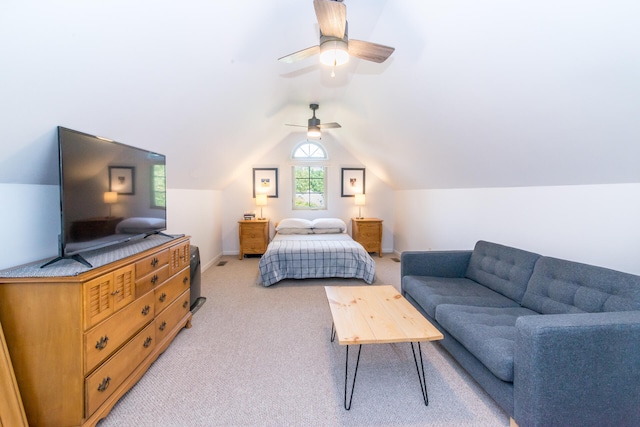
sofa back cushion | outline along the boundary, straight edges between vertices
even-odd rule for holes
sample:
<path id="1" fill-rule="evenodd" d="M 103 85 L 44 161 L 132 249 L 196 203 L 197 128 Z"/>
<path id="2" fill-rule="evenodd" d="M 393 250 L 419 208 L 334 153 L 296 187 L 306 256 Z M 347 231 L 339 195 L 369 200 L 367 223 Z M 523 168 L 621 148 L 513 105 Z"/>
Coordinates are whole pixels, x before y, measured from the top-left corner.
<path id="1" fill-rule="evenodd" d="M 485 241 L 477 241 L 466 272 L 466 277 L 475 281 L 515 301 L 520 304 L 527 287 L 528 282 L 533 272 L 535 264 L 540 255 L 522 250 Z"/>
<path id="2" fill-rule="evenodd" d="M 548 257 L 541 257 L 536 265 L 522 302 L 522 306 L 543 314 L 562 314 L 566 313 L 603 312 L 640 310 L 640 276 L 630 274 L 590 265 Z"/>

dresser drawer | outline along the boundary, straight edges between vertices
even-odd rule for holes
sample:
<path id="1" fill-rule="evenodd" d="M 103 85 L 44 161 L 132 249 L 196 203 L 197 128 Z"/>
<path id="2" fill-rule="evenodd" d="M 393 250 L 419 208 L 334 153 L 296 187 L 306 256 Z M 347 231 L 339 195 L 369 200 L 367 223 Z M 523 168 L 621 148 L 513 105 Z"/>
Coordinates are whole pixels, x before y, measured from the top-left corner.
<path id="1" fill-rule="evenodd" d="M 169 249 L 167 249 L 152 255 L 151 255 L 135 263 L 136 269 L 136 278 L 140 278 L 158 270 L 165 266 L 169 264 L 169 260 L 170 256 Z"/>
<path id="2" fill-rule="evenodd" d="M 136 295 L 138 296 L 146 294 L 146 293 L 165 282 L 170 276 L 170 269 L 169 265 L 163 265 L 162 267 L 153 271 L 147 275 L 143 277 L 136 279 Z"/>
<path id="3" fill-rule="evenodd" d="M 168 306 L 162 313 L 157 316 L 155 324 L 156 326 L 156 339 L 158 343 L 161 343 L 162 341 L 173 328 L 179 323 L 190 310 L 190 291 L 187 290 Z"/>
<path id="4" fill-rule="evenodd" d="M 156 314 L 160 313 L 176 299 L 181 294 L 190 287 L 190 272 L 188 268 L 185 269 L 170 279 L 159 287 L 155 289 L 154 293 L 155 295 L 155 306 Z"/>
<path id="5" fill-rule="evenodd" d="M 85 373 L 88 373 L 109 356 L 123 344 L 133 335 L 148 323 L 154 318 L 154 293 L 148 293 L 148 294 L 136 300 L 127 307 L 121 310 L 107 320 L 98 325 L 85 334 L 84 338 L 85 354 Z"/>
<path id="6" fill-rule="evenodd" d="M 152 322 L 94 372 L 85 379 L 85 393 L 86 397 L 85 414 L 92 414 L 127 378 L 155 348 L 155 322 Z"/>

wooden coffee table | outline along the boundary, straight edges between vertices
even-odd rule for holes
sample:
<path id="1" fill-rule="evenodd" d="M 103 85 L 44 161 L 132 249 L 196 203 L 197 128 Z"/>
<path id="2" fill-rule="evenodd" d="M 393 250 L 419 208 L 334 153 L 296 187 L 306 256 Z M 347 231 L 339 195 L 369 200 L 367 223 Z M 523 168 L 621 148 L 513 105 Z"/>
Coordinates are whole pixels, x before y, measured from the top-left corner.
<path id="1" fill-rule="evenodd" d="M 333 321 L 331 336 L 332 343 L 337 335 L 339 345 L 346 345 L 344 404 L 345 410 L 350 410 L 351 406 L 362 345 L 406 342 L 410 343 L 425 405 L 429 405 L 420 342 L 444 339 L 442 333 L 417 311 L 394 287 L 389 285 L 377 286 L 324 286 L 331 310 Z M 349 345 L 359 345 L 358 353 L 349 400 L 347 403 Z M 414 343 L 416 343 L 420 361 L 419 366 Z"/>

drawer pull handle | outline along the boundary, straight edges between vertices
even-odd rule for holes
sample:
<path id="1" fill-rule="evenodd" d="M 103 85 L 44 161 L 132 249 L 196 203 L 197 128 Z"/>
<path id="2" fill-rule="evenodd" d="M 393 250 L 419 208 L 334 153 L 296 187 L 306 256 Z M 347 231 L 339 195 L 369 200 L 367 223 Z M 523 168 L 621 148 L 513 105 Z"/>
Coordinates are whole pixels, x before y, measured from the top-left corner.
<path id="1" fill-rule="evenodd" d="M 189 303 L 188 301 L 184 301 L 183 304 L 183 308 L 187 308 Z"/>
<path id="2" fill-rule="evenodd" d="M 147 337 L 144 342 L 143 346 L 146 348 L 147 348 L 151 345 L 152 339 L 151 337 Z"/>
<path id="3" fill-rule="evenodd" d="M 109 339 L 108 336 L 104 335 L 106 336 L 101 337 L 99 341 L 96 342 L 95 348 L 99 350 L 103 350 L 107 345 Z"/>
<path id="4" fill-rule="evenodd" d="M 164 331 L 164 330 L 166 327 L 166 321 L 164 321 L 160 324 L 159 329 L 160 331 Z"/>
<path id="5" fill-rule="evenodd" d="M 154 275 L 151 279 L 152 286 L 153 285 L 155 285 L 158 280 L 158 276 L 156 275 Z"/>
<path id="6" fill-rule="evenodd" d="M 107 377 L 103 379 L 103 381 L 99 384 L 98 388 L 97 388 L 99 392 L 104 392 L 108 388 L 111 378 L 107 376 Z"/>
<path id="7" fill-rule="evenodd" d="M 164 302 L 167 296 L 164 292 L 160 295 L 159 300 L 160 302 Z"/>
<path id="8" fill-rule="evenodd" d="M 183 279 L 183 284 L 187 284 L 189 280 L 189 278 L 185 276 Z"/>
<path id="9" fill-rule="evenodd" d="M 150 307 L 149 305 L 145 305 L 141 312 L 144 316 L 148 315 L 150 311 Z"/>
<path id="10" fill-rule="evenodd" d="M 155 256 L 151 261 L 151 266 L 155 268 L 158 264 L 159 262 L 157 258 Z"/>
<path id="11" fill-rule="evenodd" d="M 115 291 L 111 292 L 111 295 L 114 296 L 120 293 L 120 292 L 119 288 L 118 290 L 113 290 Z"/>

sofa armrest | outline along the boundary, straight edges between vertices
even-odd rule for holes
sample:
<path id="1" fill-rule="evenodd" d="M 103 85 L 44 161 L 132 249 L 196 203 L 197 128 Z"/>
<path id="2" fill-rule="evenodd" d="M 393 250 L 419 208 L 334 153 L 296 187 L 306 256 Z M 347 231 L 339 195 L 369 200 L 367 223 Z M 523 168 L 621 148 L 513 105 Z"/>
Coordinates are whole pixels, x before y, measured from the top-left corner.
<path id="1" fill-rule="evenodd" d="M 408 275 L 419 276 L 450 277 L 464 277 L 471 257 L 472 251 L 410 251 L 402 252 L 401 257 L 401 278 Z"/>
<path id="2" fill-rule="evenodd" d="M 518 318 L 516 323 L 517 333 L 514 357 L 514 418 L 519 427 L 549 425 L 570 425 L 593 426 L 609 425 L 624 426 L 636 423 L 640 418 L 640 311 L 619 312 L 526 316 Z"/>

